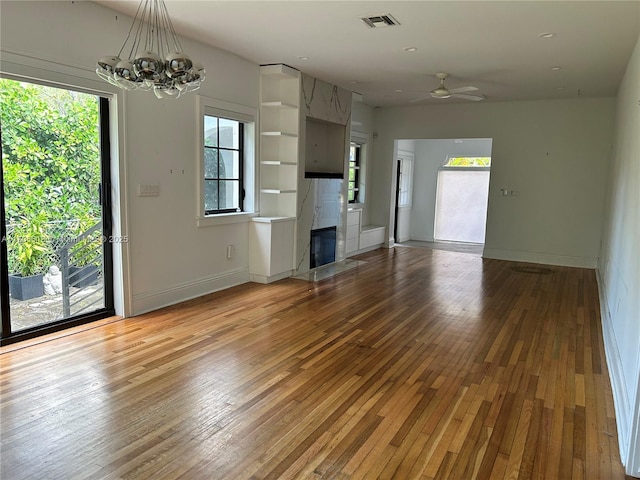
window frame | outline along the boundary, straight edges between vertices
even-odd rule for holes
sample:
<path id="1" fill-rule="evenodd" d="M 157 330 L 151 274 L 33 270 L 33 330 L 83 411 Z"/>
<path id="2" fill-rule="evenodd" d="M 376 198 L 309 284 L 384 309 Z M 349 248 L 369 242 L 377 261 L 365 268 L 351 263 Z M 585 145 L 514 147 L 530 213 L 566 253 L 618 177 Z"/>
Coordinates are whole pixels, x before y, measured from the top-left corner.
<path id="1" fill-rule="evenodd" d="M 364 207 L 366 203 L 367 191 L 366 193 L 367 165 L 369 135 L 368 133 L 355 130 L 351 130 L 350 135 L 350 144 L 357 144 L 360 148 L 360 153 L 358 175 L 357 186 L 358 190 L 357 195 L 357 201 L 353 202 L 349 202 L 349 185 L 348 176 L 350 171 L 348 158 L 347 156 L 346 179 L 345 196 L 348 208 L 355 208 Z"/>
<path id="2" fill-rule="evenodd" d="M 219 127 L 220 120 L 226 120 L 238 123 L 238 144 L 237 148 L 220 146 L 220 129 L 217 130 L 217 146 L 212 146 L 206 145 L 206 138 L 203 138 L 203 152 L 207 152 L 207 150 L 214 150 L 219 153 L 222 151 L 238 152 L 238 178 L 221 178 L 219 174 L 215 177 L 208 178 L 206 175 L 206 167 L 204 172 L 205 192 L 207 182 L 217 182 L 218 186 L 218 207 L 220 196 L 220 184 L 225 181 L 237 181 L 239 185 L 238 196 L 234 201 L 237 200 L 238 207 L 234 208 L 221 208 L 207 210 L 205 201 L 204 212 L 205 216 L 209 216 L 232 213 L 240 213 L 244 211 L 244 199 L 246 195 L 243 175 L 245 159 L 244 148 L 244 138 L 245 122 L 224 117 L 219 116 L 215 116 L 205 113 L 204 118 L 216 118 Z M 220 166 L 220 155 L 218 155 L 218 171 L 219 172 Z"/>
<path id="3" fill-rule="evenodd" d="M 491 169 L 491 156 L 467 155 L 447 155 L 446 159 L 441 168 L 452 169 Z M 448 165 L 452 160 L 458 158 L 474 159 L 476 158 L 489 159 L 489 165 Z"/>
<path id="4" fill-rule="evenodd" d="M 197 227 L 203 227 L 248 222 L 250 218 L 256 216 L 257 185 L 256 179 L 257 170 L 256 166 L 257 158 L 256 152 L 257 146 L 257 108 L 202 96 L 198 96 L 196 139 L 197 150 L 196 186 L 196 203 L 197 207 L 196 220 Z M 242 162 L 243 180 L 241 187 L 245 192 L 243 211 L 236 211 L 207 214 L 205 210 L 204 141 L 204 116 L 211 116 L 233 120 L 243 123 L 243 142 L 244 158 Z"/>
<path id="5" fill-rule="evenodd" d="M 414 172 L 413 172 L 415 156 L 413 152 L 409 152 L 401 150 L 398 152 L 397 159 L 401 162 L 400 173 L 400 183 L 397 187 L 399 192 L 398 197 L 398 208 L 408 208 L 412 206 L 413 182 L 413 178 Z"/>
<path id="6" fill-rule="evenodd" d="M 348 204 L 359 204 L 360 202 L 359 196 L 360 190 L 360 179 L 361 163 L 363 144 L 351 140 L 350 145 L 350 152 L 348 165 L 347 186 L 347 198 Z M 352 167 L 351 156 L 351 148 L 355 148 L 354 161 Z M 351 171 L 354 170 L 354 180 L 351 182 Z M 353 200 L 350 199 L 351 193 L 353 190 Z M 351 183 L 355 184 L 353 188 L 351 188 Z"/>

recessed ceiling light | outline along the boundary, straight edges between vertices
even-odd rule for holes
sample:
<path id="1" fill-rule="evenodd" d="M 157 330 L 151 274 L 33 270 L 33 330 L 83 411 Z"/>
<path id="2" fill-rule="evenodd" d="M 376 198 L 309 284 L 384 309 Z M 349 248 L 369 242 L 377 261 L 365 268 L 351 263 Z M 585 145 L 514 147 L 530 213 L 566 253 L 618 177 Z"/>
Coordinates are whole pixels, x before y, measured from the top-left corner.
<path id="1" fill-rule="evenodd" d="M 557 90 L 564 90 L 567 88 L 563 86 L 559 86 L 558 88 L 557 86 Z"/>
<path id="2" fill-rule="evenodd" d="M 305 61 L 309 59 L 309 57 L 305 56 L 297 56 L 297 59 Z"/>
<path id="3" fill-rule="evenodd" d="M 357 84 L 360 82 L 354 80 L 354 81 L 349 82 L 352 84 Z"/>
<path id="4" fill-rule="evenodd" d="M 401 93 L 404 91 L 401 89 L 400 89 L 393 90 L 397 93 Z"/>
<path id="5" fill-rule="evenodd" d="M 407 52 L 413 52 L 417 51 L 417 47 L 404 47 L 403 50 Z"/>
<path id="6" fill-rule="evenodd" d="M 546 38 L 551 38 L 555 36 L 555 33 L 551 32 L 542 32 L 544 33 L 540 33 L 539 36 L 541 38 L 548 39 Z"/>
<path id="7" fill-rule="evenodd" d="M 549 67 L 552 69 L 550 70 L 557 71 L 558 71 L 562 69 L 562 67 L 558 66 Z"/>

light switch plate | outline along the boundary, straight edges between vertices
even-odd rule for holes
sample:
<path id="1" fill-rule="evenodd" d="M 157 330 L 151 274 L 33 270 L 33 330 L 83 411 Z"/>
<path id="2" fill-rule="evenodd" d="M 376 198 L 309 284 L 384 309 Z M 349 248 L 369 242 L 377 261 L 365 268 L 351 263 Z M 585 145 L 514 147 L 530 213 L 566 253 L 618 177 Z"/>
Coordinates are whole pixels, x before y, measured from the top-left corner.
<path id="1" fill-rule="evenodd" d="M 138 196 L 143 197 L 154 197 L 159 196 L 160 192 L 160 185 L 156 184 L 138 184 Z"/>

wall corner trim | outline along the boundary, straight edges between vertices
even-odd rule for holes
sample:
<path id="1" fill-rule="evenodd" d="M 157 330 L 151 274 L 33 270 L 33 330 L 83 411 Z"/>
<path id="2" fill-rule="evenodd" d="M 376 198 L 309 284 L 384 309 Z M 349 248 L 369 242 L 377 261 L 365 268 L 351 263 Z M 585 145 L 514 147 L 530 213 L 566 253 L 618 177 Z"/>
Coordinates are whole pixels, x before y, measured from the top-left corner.
<path id="1" fill-rule="evenodd" d="M 607 307 L 606 292 L 606 285 L 602 277 L 600 270 L 596 268 L 596 275 L 598 287 L 603 340 L 607 367 L 610 378 L 613 397 L 621 461 L 624 466 L 627 466 L 629 460 L 630 434 L 629 428 L 632 423 L 632 419 L 633 413 L 628 400 L 629 398 L 623 376 L 622 365 L 613 327 L 612 320 L 610 313 Z"/>

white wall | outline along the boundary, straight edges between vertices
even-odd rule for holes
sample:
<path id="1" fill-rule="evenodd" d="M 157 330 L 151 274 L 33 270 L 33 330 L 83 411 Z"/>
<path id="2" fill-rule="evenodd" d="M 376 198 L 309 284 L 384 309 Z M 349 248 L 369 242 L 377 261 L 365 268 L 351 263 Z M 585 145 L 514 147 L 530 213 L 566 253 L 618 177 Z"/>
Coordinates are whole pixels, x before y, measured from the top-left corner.
<path id="1" fill-rule="evenodd" d="M 617 101 L 615 138 L 601 251 L 598 267 L 605 346 L 613 388 L 622 459 L 627 465 L 627 473 L 640 477 L 640 258 L 640 37 L 619 89 Z"/>
<path id="2" fill-rule="evenodd" d="M 607 175 L 612 137 L 615 100 L 608 98 L 432 105 L 375 109 L 376 128 L 379 133 L 375 146 L 373 188 L 376 193 L 372 207 L 372 224 L 393 225 L 392 194 L 395 190 L 394 138 L 493 138 L 492 165 L 485 248 L 485 256 L 489 257 L 594 268 L 599 252 L 605 187 L 603 179 Z M 500 188 L 520 191 L 520 197 L 500 197 Z"/>
<path id="3" fill-rule="evenodd" d="M 414 201 L 411 213 L 411 240 L 434 242 L 434 227 L 438 169 L 442 166 L 449 156 L 476 156 L 491 157 L 491 139 L 475 138 L 468 138 L 464 139 L 448 139 L 416 140 L 416 155 L 414 167 Z"/>
<path id="4" fill-rule="evenodd" d="M 197 203 L 197 164 L 200 148 L 196 140 L 198 105 L 196 93 L 177 99 L 158 100 L 149 92 L 118 92 L 116 98 L 119 118 L 114 155 L 118 163 L 122 191 L 116 192 L 123 207 L 119 221 L 120 234 L 129 236 L 129 243 L 122 246 L 123 299 L 118 314 L 132 315 L 248 281 L 248 226 L 247 222 L 200 228 L 196 227 Z M 117 91 L 98 79 L 94 72 L 97 58 L 118 52 L 130 27 L 131 19 L 91 2 L 16 2 L 2 1 L 0 5 L 1 29 L 1 70 L 12 73 L 27 73 L 37 78 L 106 91 Z M 197 94 L 256 108 L 258 103 L 258 66 L 229 53 L 188 40 L 182 40 L 185 50 L 205 65 L 208 77 Z M 137 184 L 160 184 L 160 197 L 136 197 Z M 235 258 L 226 260 L 226 245 L 235 245 Z"/>

